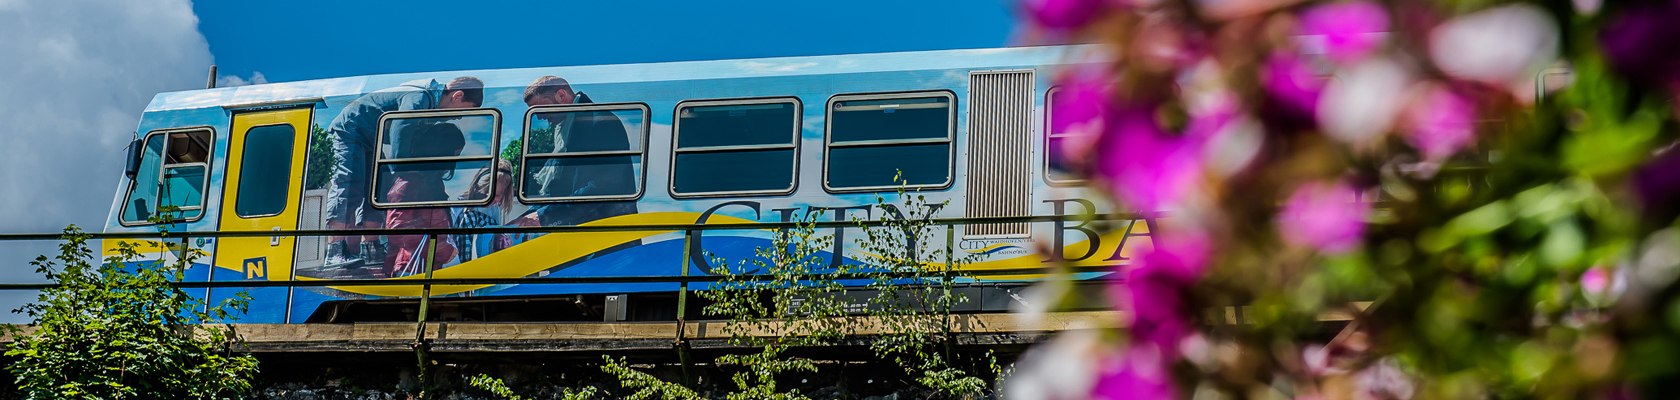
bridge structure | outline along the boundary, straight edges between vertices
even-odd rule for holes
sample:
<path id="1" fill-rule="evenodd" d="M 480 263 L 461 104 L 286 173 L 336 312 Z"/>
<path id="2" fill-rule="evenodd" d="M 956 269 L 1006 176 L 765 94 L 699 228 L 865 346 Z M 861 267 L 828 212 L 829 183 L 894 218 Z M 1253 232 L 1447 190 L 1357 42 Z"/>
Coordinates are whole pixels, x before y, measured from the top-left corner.
<path id="1" fill-rule="evenodd" d="M 660 354 L 674 349 L 730 351 L 732 334 L 744 332 L 730 327 L 736 321 L 691 319 L 689 284 L 721 281 L 723 276 L 687 274 L 689 257 L 684 253 L 680 276 L 617 276 L 481 278 L 434 278 L 429 264 L 424 275 L 399 279 L 335 279 L 252 281 L 193 281 L 172 283 L 182 289 L 282 287 L 289 288 L 399 286 L 421 287 L 420 296 L 410 300 L 417 306 L 410 321 L 274 324 L 224 324 L 240 337 L 239 350 L 279 357 L 305 357 L 353 354 L 411 354 L 419 348 L 436 355 L 506 355 L 523 353 L 598 359 L 600 353 Z M 436 286 L 515 284 L 582 284 L 613 282 L 670 282 L 682 285 L 675 301 L 674 321 L 577 321 L 487 322 L 451 321 L 439 319 L 431 289 Z M 1123 311 L 1095 308 L 1028 315 L 979 307 L 951 314 L 944 322 L 956 345 L 977 349 L 1021 349 L 1065 330 L 1121 328 L 1128 319 Z M 883 226 L 893 221 L 830 221 L 813 223 L 779 222 L 740 224 L 702 224 L 408 229 L 361 230 L 352 233 L 371 235 L 428 235 L 434 238 L 446 235 L 500 233 L 527 234 L 566 232 L 675 231 L 691 242 L 703 231 L 733 229 L 845 228 Z M 186 244 L 193 238 L 313 236 L 343 235 L 348 231 L 324 230 L 88 233 L 89 239 L 108 240 L 142 239 Z M 1083 284 L 1098 287 L 1120 280 L 1113 266 L 1073 266 L 1049 264 L 1044 267 L 962 271 L 961 276 L 1009 278 L 1084 275 Z M 1150 216 L 1128 215 L 1072 215 L 931 219 L 925 222 L 945 229 L 948 240 L 957 226 L 971 224 L 1029 223 L 1138 219 Z M 841 318 L 855 344 L 865 344 L 870 336 L 886 333 L 887 328 L 875 317 L 856 315 Z M 1330 331 L 1354 318 L 1353 313 L 1369 305 L 1361 302 L 1349 311 L 1328 312 L 1320 317 Z M 0 234 L 0 242 L 61 240 L 58 233 Z M 1246 307 L 1239 306 L 1210 311 L 1228 324 L 1243 324 Z M 0 283 L 0 291 L 41 290 L 54 283 Z M 781 331 L 770 322 L 758 322 L 744 334 L 765 337 Z M 984 282 L 951 283 L 959 289 L 987 286 Z M 871 277 L 829 274 L 834 279 Z M 32 330 L 25 325 L 17 331 L 26 334 Z M 0 341 L 11 341 L 8 333 Z"/>

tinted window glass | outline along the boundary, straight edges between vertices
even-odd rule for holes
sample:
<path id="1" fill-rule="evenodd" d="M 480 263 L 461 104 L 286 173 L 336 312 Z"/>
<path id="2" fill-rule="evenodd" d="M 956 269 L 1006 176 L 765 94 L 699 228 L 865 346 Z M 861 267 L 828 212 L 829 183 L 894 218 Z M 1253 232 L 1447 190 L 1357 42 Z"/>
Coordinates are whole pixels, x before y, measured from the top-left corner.
<path id="1" fill-rule="evenodd" d="M 549 198 L 593 196 L 634 196 L 639 188 L 641 156 L 606 155 L 602 156 L 589 156 L 534 158 L 527 159 L 523 170 L 528 171 L 523 187 L 526 197 Z"/>
<path id="2" fill-rule="evenodd" d="M 158 207 L 176 207 L 183 208 L 201 206 L 203 199 L 205 172 L 205 167 L 201 165 L 186 165 L 166 168 L 163 175 L 163 187 Z M 192 218 L 198 214 L 197 210 L 190 210 L 177 217 L 182 218 Z"/>
<path id="3" fill-rule="evenodd" d="M 1066 92 L 1053 87 L 1046 101 L 1047 137 L 1045 144 L 1046 169 L 1045 174 L 1048 179 L 1054 181 L 1076 181 L 1082 178 L 1072 169 L 1066 157 L 1066 147 L 1071 139 L 1078 139 L 1091 133 L 1079 131 L 1088 127 L 1073 126 L 1077 121 L 1064 121 L 1062 116 L 1055 112 L 1056 105 L 1062 102 Z M 1090 140 L 1080 140 L 1075 142 L 1087 142 Z"/>
<path id="4" fill-rule="evenodd" d="M 122 219 L 126 222 L 133 223 L 144 223 L 152 216 L 157 205 L 156 198 L 159 187 L 159 179 L 163 148 L 166 140 L 166 135 L 154 135 L 147 138 L 144 144 L 141 163 L 128 198 L 123 205 Z"/>
<path id="5" fill-rule="evenodd" d="M 676 126 L 677 153 L 673 163 L 672 190 L 679 194 L 726 194 L 730 192 L 785 192 L 795 188 L 795 154 L 800 128 L 798 123 L 800 106 L 792 99 L 770 103 L 752 103 L 766 100 L 740 101 L 747 104 L 716 103 L 680 106 L 677 114 L 678 122 Z"/>
<path id="6" fill-rule="evenodd" d="M 473 190 L 477 175 L 482 171 L 493 178 L 480 183 L 494 185 L 491 163 L 500 152 L 495 143 L 499 115 L 490 110 L 463 110 L 459 111 L 435 111 L 417 114 L 391 114 L 382 122 L 373 196 L 376 206 L 466 204 L 487 201 L 492 191 L 488 187 Z"/>
<path id="7" fill-rule="evenodd" d="M 290 179 L 295 131 L 291 125 L 271 125 L 250 128 L 244 139 L 235 212 L 240 217 L 262 216 L 279 214 L 284 210 L 291 185 Z"/>
<path id="8" fill-rule="evenodd" d="M 490 194 L 483 192 L 475 194 L 470 190 L 477 172 L 489 166 L 489 160 L 470 160 L 468 161 L 435 161 L 394 163 L 386 164 L 391 182 L 385 191 L 375 193 L 375 199 L 381 203 L 424 203 L 454 201 L 484 201 Z"/>
<path id="9" fill-rule="evenodd" d="M 165 164 L 198 163 L 207 163 L 209 156 L 209 148 L 211 140 L 209 131 L 191 131 L 189 132 L 174 132 L 168 134 L 168 143 L 166 148 L 168 157 Z"/>
<path id="10" fill-rule="evenodd" d="M 523 181 L 520 187 L 522 197 L 538 200 L 560 200 L 570 198 L 634 197 L 640 193 L 643 162 L 643 147 L 647 110 L 639 105 L 625 106 L 590 106 L 575 110 L 566 108 L 533 113 L 527 125 L 528 131 L 525 138 L 530 144 L 520 172 Z"/>
<path id="11" fill-rule="evenodd" d="M 1059 181 L 1074 180 L 1081 179 L 1072 170 L 1067 161 L 1065 154 L 1065 148 L 1068 139 L 1064 137 L 1053 137 L 1049 138 L 1046 144 L 1046 154 L 1048 166 L 1046 173 L 1050 179 Z"/>
<path id="12" fill-rule="evenodd" d="M 627 109 L 543 112 L 532 114 L 530 122 L 530 145 L 527 153 L 533 155 L 575 152 L 621 151 L 641 151 L 644 114 L 640 108 Z"/>
<path id="13" fill-rule="evenodd" d="M 831 111 L 830 140 L 834 142 L 880 140 L 947 138 L 950 134 L 950 100 L 945 96 L 935 97 L 895 99 L 851 100 L 834 102 Z"/>
<path id="14" fill-rule="evenodd" d="M 947 182 L 950 162 L 949 157 L 949 144 L 924 145 L 871 146 L 861 147 L 837 147 L 830 150 L 828 164 L 829 168 L 828 181 L 830 187 L 896 187 L 899 183 L 893 180 L 902 171 L 902 179 L 909 185 L 940 185 Z"/>
<path id="15" fill-rule="evenodd" d="M 771 104 L 738 104 L 707 106 L 686 106 L 678 113 L 679 147 L 687 148 L 717 146 L 727 146 L 792 144 L 797 134 L 797 111 L 793 103 L 775 103 Z"/>
<path id="16" fill-rule="evenodd" d="M 168 208 L 177 210 L 167 218 L 175 221 L 193 219 L 201 215 L 204 199 L 205 182 L 213 137 L 212 132 L 205 130 L 193 130 L 149 135 L 145 143 L 140 167 L 135 179 L 135 185 L 123 207 L 123 221 L 130 223 L 146 223 L 155 218 L 160 209 Z"/>
<path id="17" fill-rule="evenodd" d="M 827 187 L 834 189 L 885 189 L 897 187 L 902 184 L 910 186 L 939 186 L 950 182 L 953 100 L 947 93 L 930 93 L 926 95 L 915 94 L 901 98 L 870 98 L 866 96 L 839 96 L 830 103 L 825 178 Z M 883 95 L 878 97 L 903 96 L 899 95 Z"/>
<path id="18" fill-rule="evenodd" d="M 673 180 L 674 191 L 681 193 L 735 192 L 740 191 L 784 191 L 792 189 L 794 149 L 781 150 L 757 150 L 679 153 L 675 156 L 677 166 Z"/>
<path id="19" fill-rule="evenodd" d="M 493 115 L 468 115 L 464 116 L 418 117 L 391 118 L 385 122 L 381 144 L 381 158 L 386 160 L 425 157 L 480 157 L 495 154 L 493 140 L 495 119 Z"/>

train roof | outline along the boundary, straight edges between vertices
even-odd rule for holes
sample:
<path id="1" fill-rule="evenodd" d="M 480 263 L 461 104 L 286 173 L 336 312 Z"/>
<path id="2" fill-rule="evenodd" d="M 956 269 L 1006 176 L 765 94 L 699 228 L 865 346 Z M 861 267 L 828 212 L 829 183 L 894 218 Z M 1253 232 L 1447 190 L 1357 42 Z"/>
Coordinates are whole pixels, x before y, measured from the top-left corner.
<path id="1" fill-rule="evenodd" d="M 452 71 L 371 75 L 159 93 L 147 107 L 145 112 L 310 101 L 341 96 L 353 96 L 381 89 L 394 83 L 433 78 L 443 83 L 457 76 L 473 76 L 482 80 L 487 88 L 523 87 L 536 77 L 546 75 L 561 76 L 574 85 L 719 79 L 754 77 L 841 74 L 968 68 L 1001 68 L 1072 63 L 1092 57 L 1098 46 L 1089 45 L 990 48 L 720 60 Z"/>

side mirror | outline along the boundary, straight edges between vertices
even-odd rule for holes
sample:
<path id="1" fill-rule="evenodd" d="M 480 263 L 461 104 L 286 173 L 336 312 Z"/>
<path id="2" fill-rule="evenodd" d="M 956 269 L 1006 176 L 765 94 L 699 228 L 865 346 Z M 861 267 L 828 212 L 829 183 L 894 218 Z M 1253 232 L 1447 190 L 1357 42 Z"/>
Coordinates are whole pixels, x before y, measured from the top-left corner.
<path id="1" fill-rule="evenodd" d="M 139 171 L 143 155 L 143 142 L 139 139 L 135 139 L 130 142 L 126 149 L 127 155 L 124 173 L 127 178 L 131 181 L 135 179 Z"/>

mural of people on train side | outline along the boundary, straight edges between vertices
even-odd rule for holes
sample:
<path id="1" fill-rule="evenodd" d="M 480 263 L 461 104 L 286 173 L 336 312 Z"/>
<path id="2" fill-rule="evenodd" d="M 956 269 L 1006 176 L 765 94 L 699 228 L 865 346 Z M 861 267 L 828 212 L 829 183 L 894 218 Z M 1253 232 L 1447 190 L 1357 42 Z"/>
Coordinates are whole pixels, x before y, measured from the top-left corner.
<path id="1" fill-rule="evenodd" d="M 436 162 L 391 164 L 388 169 L 391 179 L 390 187 L 377 199 L 384 203 L 419 203 L 444 201 L 450 199 L 445 187 L 445 180 L 456 172 L 453 163 L 445 161 L 450 165 L 440 165 Z M 459 126 L 450 122 L 432 122 L 406 128 L 402 136 L 392 140 L 393 153 L 398 157 L 425 158 L 459 156 L 465 146 L 465 138 Z M 391 277 L 413 274 L 423 270 L 417 259 L 426 252 L 426 235 L 389 235 L 386 240 L 388 250 L 382 265 L 383 276 Z M 435 206 L 390 209 L 386 212 L 384 227 L 392 229 L 450 228 L 450 209 Z M 432 247 L 434 265 L 441 265 L 454 256 L 455 249 L 450 240 L 439 239 Z M 399 140 L 408 142 L 398 147 Z"/>
<path id="2" fill-rule="evenodd" d="M 480 228 L 502 226 L 506 218 L 512 213 L 514 205 L 513 180 L 513 163 L 505 158 L 497 158 L 493 164 L 479 170 L 472 178 L 469 191 L 460 196 L 461 200 L 480 198 L 487 196 L 493 198 L 487 207 L 461 207 L 455 209 L 452 228 Z M 512 246 L 514 235 L 503 233 L 501 234 L 463 234 L 453 235 L 451 239 L 459 250 L 459 262 L 466 262 Z"/>
<path id="3" fill-rule="evenodd" d="M 524 190 L 527 196 L 545 198 L 608 196 L 635 193 L 637 184 L 632 158 L 628 156 L 608 156 L 586 162 L 568 163 L 561 158 L 549 158 L 533 170 Z M 540 113 L 535 116 L 554 128 L 552 138 L 532 137 L 531 149 L 546 148 L 555 153 L 576 153 L 633 150 L 633 145 L 622 121 L 610 111 Z M 542 204 L 517 221 L 517 225 L 538 226 L 575 225 L 603 218 L 637 213 L 635 200 L 592 200 L 588 201 Z M 542 76 L 528 85 L 524 93 L 524 101 L 529 107 L 592 103 L 587 95 L 573 90 L 565 79 L 555 76 Z M 545 138 L 549 143 L 535 143 Z"/>
<path id="4" fill-rule="evenodd" d="M 418 213 L 402 212 L 388 216 L 386 211 L 374 207 L 372 193 L 387 197 L 395 194 L 401 197 L 428 196 L 426 187 L 441 186 L 429 177 L 411 174 L 406 178 L 397 176 L 390 168 L 374 171 L 375 151 L 389 150 L 391 155 L 411 156 L 426 136 L 447 135 L 452 126 L 457 139 L 463 134 L 457 125 L 432 123 L 411 127 L 407 121 L 395 121 L 383 144 L 379 138 L 381 118 L 386 112 L 420 110 L 477 108 L 483 103 L 483 83 L 475 77 L 463 76 L 454 79 L 444 86 L 431 79 L 408 82 L 398 86 L 365 94 L 346 105 L 326 128 L 338 162 L 334 169 L 323 211 L 327 229 L 374 229 L 390 227 L 394 223 L 410 227 L 448 227 L 447 210 L 440 219 Z M 388 262 L 395 260 L 376 236 L 328 236 L 326 268 L 357 269 L 366 264 L 383 263 L 387 273 L 399 267 Z M 373 187 L 375 173 L 379 174 L 379 187 Z M 461 148 L 456 145 L 455 154 L 459 154 Z M 390 246 L 403 248 L 393 241 Z"/>

